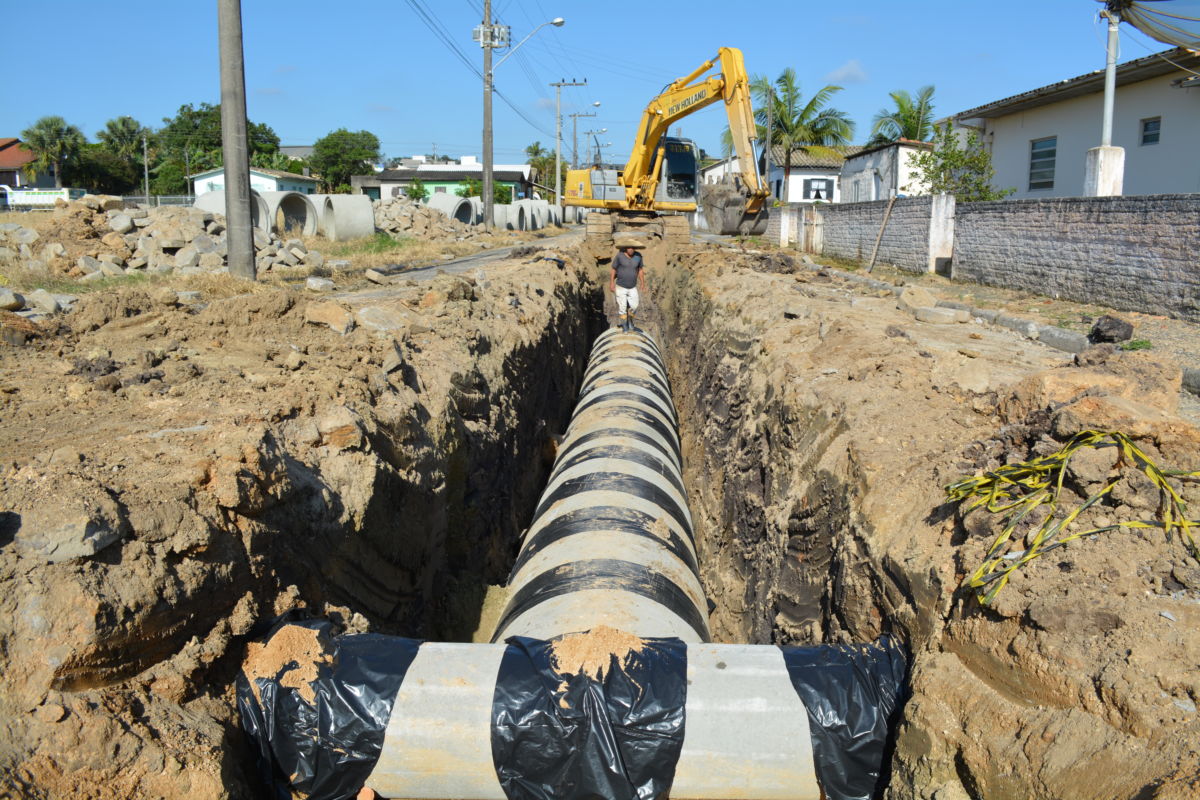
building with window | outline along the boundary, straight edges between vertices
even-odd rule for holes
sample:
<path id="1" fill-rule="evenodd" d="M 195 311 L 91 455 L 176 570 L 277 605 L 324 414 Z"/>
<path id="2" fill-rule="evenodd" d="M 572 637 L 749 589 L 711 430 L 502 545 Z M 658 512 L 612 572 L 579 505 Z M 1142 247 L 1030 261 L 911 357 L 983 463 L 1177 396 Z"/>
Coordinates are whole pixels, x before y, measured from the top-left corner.
<path id="1" fill-rule="evenodd" d="M 44 172 L 39 171 L 31 176 L 29 172 L 29 166 L 36 158 L 33 152 L 26 149 L 16 137 L 0 137 L 0 185 L 5 185 L 15 189 L 20 188 L 50 188 L 55 186 L 54 175 L 48 170 Z"/>
<path id="2" fill-rule="evenodd" d="M 278 170 L 250 167 L 250 182 L 252 191 L 292 191 L 304 194 L 315 194 L 319 185 L 316 178 Z M 193 182 L 194 194 L 199 195 L 212 191 L 223 190 L 225 186 L 225 175 L 223 166 L 187 176 Z"/>
<path id="3" fill-rule="evenodd" d="M 402 196 L 415 179 L 419 179 L 430 194 L 442 193 L 455 194 L 471 181 L 482 181 L 482 164 L 475 156 L 463 156 L 458 163 L 429 162 L 422 158 L 402 161 L 412 165 L 391 169 L 386 169 L 369 176 L 352 176 L 351 183 L 353 192 L 367 195 L 374 199 Z M 493 164 L 493 178 L 495 185 L 510 188 L 514 200 L 535 197 L 535 185 L 532 180 L 532 167 L 528 164 Z"/>
<path id="4" fill-rule="evenodd" d="M 1014 198 L 1082 196 L 1087 151 L 1100 144 L 1103 104 L 1104 70 L 1098 70 L 958 113 L 951 118 L 957 127 L 976 128 L 991 151 L 997 188 L 1015 187 Z M 1178 48 L 1118 65 L 1112 144 L 1125 149 L 1124 195 L 1200 192 L 1200 55 Z"/>
<path id="5" fill-rule="evenodd" d="M 793 149 L 789 167 L 785 148 L 778 146 L 772 148 L 772 161 L 768 184 L 773 198 L 788 203 L 837 202 L 842 200 L 840 171 L 847 157 L 855 155 L 864 148 L 857 146 L 838 146 L 823 148 L 819 150 Z M 717 183 L 732 175 L 740 177 L 741 171 L 738 157 L 734 155 L 700 168 L 701 183 Z M 765 169 L 765 160 L 760 158 L 759 169 L 762 174 Z"/>
<path id="6" fill-rule="evenodd" d="M 932 144 L 906 139 L 860 148 L 845 159 L 840 172 L 842 202 L 867 202 L 901 196 L 926 194 L 927 186 L 916 177 L 912 157 L 918 151 L 931 149 Z"/>

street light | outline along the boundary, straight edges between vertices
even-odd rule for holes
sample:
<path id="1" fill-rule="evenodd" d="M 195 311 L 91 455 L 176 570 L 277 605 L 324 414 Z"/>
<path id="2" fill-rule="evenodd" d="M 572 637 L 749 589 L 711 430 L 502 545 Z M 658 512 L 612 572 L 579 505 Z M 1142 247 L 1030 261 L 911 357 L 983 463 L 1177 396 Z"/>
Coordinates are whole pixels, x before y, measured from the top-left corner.
<path id="1" fill-rule="evenodd" d="M 475 29 L 475 36 L 483 50 L 483 71 L 484 93 L 482 196 L 485 227 L 494 228 L 493 151 L 492 103 L 494 79 L 494 70 L 542 28 L 549 24 L 559 28 L 566 23 L 561 16 L 537 26 L 493 66 L 492 61 L 492 52 L 495 48 L 507 46 L 509 39 L 508 26 L 494 25 L 491 20 L 491 0 L 483 0 L 483 23 Z"/>

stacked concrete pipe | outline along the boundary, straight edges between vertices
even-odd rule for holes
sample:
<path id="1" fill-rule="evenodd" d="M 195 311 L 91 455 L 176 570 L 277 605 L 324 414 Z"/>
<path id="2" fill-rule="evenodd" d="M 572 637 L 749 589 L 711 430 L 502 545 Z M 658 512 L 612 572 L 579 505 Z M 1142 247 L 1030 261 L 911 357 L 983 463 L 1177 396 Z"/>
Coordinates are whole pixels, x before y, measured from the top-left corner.
<path id="1" fill-rule="evenodd" d="M 316 235 L 318 228 L 318 213 L 314 205 L 306 195 L 292 191 L 276 192 L 268 191 L 260 193 L 267 206 L 267 218 L 271 227 L 282 235 L 288 231 L 297 229 L 304 235 Z M 282 213 L 282 224 L 278 218 Z"/>
<path id="2" fill-rule="evenodd" d="M 251 191 L 251 211 L 253 227 L 270 233 L 271 227 L 269 209 L 263 197 L 257 191 Z M 224 190 L 215 190 L 198 195 L 193 203 L 195 207 L 214 213 L 218 213 L 224 216 L 226 212 L 225 194 Z"/>
<path id="3" fill-rule="evenodd" d="M 446 193 L 434 193 L 426 201 L 427 206 L 443 213 L 449 218 L 465 224 L 473 224 L 474 211 L 471 204 L 467 198 L 460 197 Z"/>
<path id="4" fill-rule="evenodd" d="M 798 648 L 711 643 L 684 482 L 676 414 L 659 346 L 643 333 L 609 329 L 597 338 L 572 419 L 510 576 L 510 599 L 496 626 L 492 644 L 446 644 L 385 637 L 342 637 L 348 648 L 327 658 L 359 683 L 386 664 L 398 664 L 391 703 L 372 702 L 360 686 L 312 686 L 333 712 L 299 706 L 299 717 L 257 715 L 249 689 L 238 687 L 244 722 L 267 756 L 283 754 L 273 769 L 311 797 L 332 797 L 364 785 L 387 797 L 480 799 L 668 796 L 683 799 L 868 800 L 878 788 L 888 730 L 903 679 L 903 658 L 892 644 Z M 633 634 L 652 651 L 622 679 L 617 655 L 618 677 L 561 674 L 549 668 L 515 670 L 564 638 L 613 629 Z M 562 764 L 564 740 L 585 749 L 566 782 L 547 778 L 547 764 Z M 326 791 L 314 790 L 319 772 L 333 765 L 358 771 Z M 314 752 L 309 727 L 335 716 L 349 697 L 355 710 L 339 729 L 325 721 Z M 647 752 L 666 780 L 653 785 L 634 781 Z M 632 730 L 622 720 L 643 706 L 650 710 Z M 661 656 L 669 666 L 647 669 L 645 663 Z M 264 698 L 284 690 L 259 683 Z M 383 731 L 362 734 L 386 717 Z M 275 749 L 269 733 L 286 740 Z"/>
<path id="5" fill-rule="evenodd" d="M 338 194 L 325 196 L 320 216 L 324 226 L 324 235 L 332 241 L 345 241 L 374 235 L 375 230 L 374 211 L 371 199 L 365 195 Z"/>

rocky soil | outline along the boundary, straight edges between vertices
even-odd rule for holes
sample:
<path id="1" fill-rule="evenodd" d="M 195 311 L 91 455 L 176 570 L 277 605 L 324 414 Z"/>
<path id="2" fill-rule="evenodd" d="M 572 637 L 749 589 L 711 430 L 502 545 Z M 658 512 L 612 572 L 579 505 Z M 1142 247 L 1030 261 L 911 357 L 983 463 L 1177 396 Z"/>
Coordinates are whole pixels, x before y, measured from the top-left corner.
<path id="1" fill-rule="evenodd" d="M 485 586 L 503 582 L 574 400 L 591 341 L 600 329 L 604 268 L 567 247 L 552 261 L 508 260 L 462 277 L 444 275 L 422 284 L 392 276 L 369 291 L 322 294 L 269 286 L 224 299 L 131 288 L 85 295 L 71 314 L 18 322 L 0 348 L 0 793 L 32 798 L 255 797 L 253 769 L 237 727 L 230 686 L 248 642 L 272 616 L 299 607 L 332 617 L 345 628 L 464 640 L 478 627 Z M 683 257 L 653 259 L 643 319 L 665 345 L 686 443 L 685 461 L 714 633 L 722 641 L 790 643 L 863 640 L 894 632 L 913 651 L 912 694 L 900 720 L 888 800 L 1185 798 L 1198 795 L 1200 570 L 1177 539 L 1153 530 L 1116 532 L 1059 549 L 1023 568 L 987 609 L 959 586 L 981 560 L 996 521 L 946 504 L 942 487 L 960 477 L 1048 452 L 1087 426 L 1123 430 L 1164 467 L 1200 468 L 1200 431 L 1178 418 L 1180 368 L 1143 352 L 1090 351 L 1077 359 L 1006 330 L 964 321 L 922 322 L 891 295 L 797 267 L 788 257 L 699 248 Z M 1086 521 L 1154 518 L 1158 497 L 1132 479 Z M 1098 451 L 1073 467 L 1066 491 L 1077 500 L 1116 466 Z M 1186 500 L 1200 502 L 1194 483 L 1183 485 Z"/>
<path id="2" fill-rule="evenodd" d="M 470 225 L 451 218 L 440 211 L 410 200 L 406 197 L 393 197 L 373 201 L 376 229 L 396 237 L 405 236 L 446 241 L 478 240 L 485 245 L 494 235 L 481 226 Z"/>
<path id="3" fill-rule="evenodd" d="M 998 521 L 980 510 L 964 517 L 941 490 L 955 479 L 1052 452 L 1081 429 L 1122 430 L 1165 467 L 1200 469 L 1200 431 L 1177 417 L 1181 369 L 1144 353 L 1097 348 L 1076 359 L 988 325 L 922 323 L 893 299 L 809 270 L 791 274 L 786 259 L 764 275 L 762 259 L 704 251 L 667 269 L 658 310 L 687 441 L 686 461 L 707 592 L 717 606 L 711 627 L 722 640 L 791 643 L 865 640 L 886 631 L 901 636 L 913 651 L 912 696 L 902 713 L 889 800 L 1185 798 L 1200 796 L 1200 677 L 1200 567 L 1179 539 L 1156 530 L 1120 531 L 1074 543 L 1032 562 L 985 608 L 960 583 L 979 566 Z M 1088 527 L 1129 519 L 1154 519 L 1160 500 L 1153 486 L 1133 475 L 1079 522 Z M 1067 478 L 1068 508 L 1102 485 L 1117 461 L 1113 451 L 1089 451 L 1076 458 Z M 1184 498 L 1200 501 L 1195 483 L 1183 483 Z"/>
<path id="4" fill-rule="evenodd" d="M 33 798 L 252 797 L 252 764 L 236 726 L 231 685 L 248 636 L 266 619 L 296 606 L 331 615 L 348 628 L 463 639 L 474 629 L 485 584 L 502 582 L 547 469 L 542 447 L 568 414 L 596 326 L 597 290 L 570 265 L 490 265 L 487 276 L 442 277 L 420 285 L 392 285 L 384 297 L 309 300 L 301 291 L 266 288 L 233 298 L 186 304 L 133 289 L 85 295 L 73 314 L 36 325 L 23 346 L 0 346 L 0 669 L 0 793 Z"/>

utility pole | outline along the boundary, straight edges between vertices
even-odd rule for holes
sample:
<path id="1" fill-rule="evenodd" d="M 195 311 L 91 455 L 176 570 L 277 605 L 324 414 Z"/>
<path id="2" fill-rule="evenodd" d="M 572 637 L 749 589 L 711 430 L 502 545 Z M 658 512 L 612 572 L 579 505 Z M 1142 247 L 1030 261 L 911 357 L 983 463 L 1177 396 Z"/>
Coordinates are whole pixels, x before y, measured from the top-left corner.
<path id="1" fill-rule="evenodd" d="M 1112 141 L 1116 80 L 1117 55 L 1119 43 L 1119 24 L 1121 20 L 1119 13 L 1106 8 L 1099 14 L 1108 20 L 1108 30 L 1101 140 L 1100 146 L 1088 150 L 1085 165 L 1084 196 L 1113 196 L 1122 194 L 1125 153 L 1123 148 L 1113 146 Z"/>
<path id="2" fill-rule="evenodd" d="M 568 115 L 572 118 L 573 132 L 572 163 L 572 169 L 578 169 L 579 165 L 578 160 L 578 142 L 577 119 L 581 117 L 596 117 L 598 113 L 592 112 L 584 113 L 578 112 Z"/>
<path id="3" fill-rule="evenodd" d="M 561 151 L 562 129 L 561 98 L 561 88 L 565 86 L 570 87 L 579 87 L 588 85 L 586 79 L 582 82 L 576 82 L 573 78 L 571 82 L 561 81 L 549 84 L 556 88 L 556 138 L 555 161 L 555 204 L 561 209 L 562 205 L 561 198 Z"/>
<path id="4" fill-rule="evenodd" d="M 222 142 L 225 181 L 227 262 L 230 274 L 236 277 L 252 280 L 256 278 L 251 210 L 243 45 L 240 0 L 218 0 L 218 15 L 220 55 Z"/>
<path id="5" fill-rule="evenodd" d="M 482 174 L 482 186 L 484 218 L 485 228 L 490 229 L 494 227 L 493 153 L 492 103 L 493 85 L 492 51 L 495 46 L 493 29 L 491 19 L 491 0 L 483 0 L 483 18 L 480 33 L 480 44 L 483 49 L 484 107 L 482 154 L 483 161 Z"/>
<path id="6" fill-rule="evenodd" d="M 144 133 L 143 138 L 143 161 L 144 183 L 144 190 L 147 205 L 150 205 L 150 198 L 148 172 L 148 137 Z"/>
<path id="7" fill-rule="evenodd" d="M 774 184 L 771 178 L 771 160 L 772 138 L 773 116 L 773 87 L 768 86 L 767 109 L 767 132 L 764 150 L 765 167 L 766 179 L 771 195 L 775 196 Z"/>

